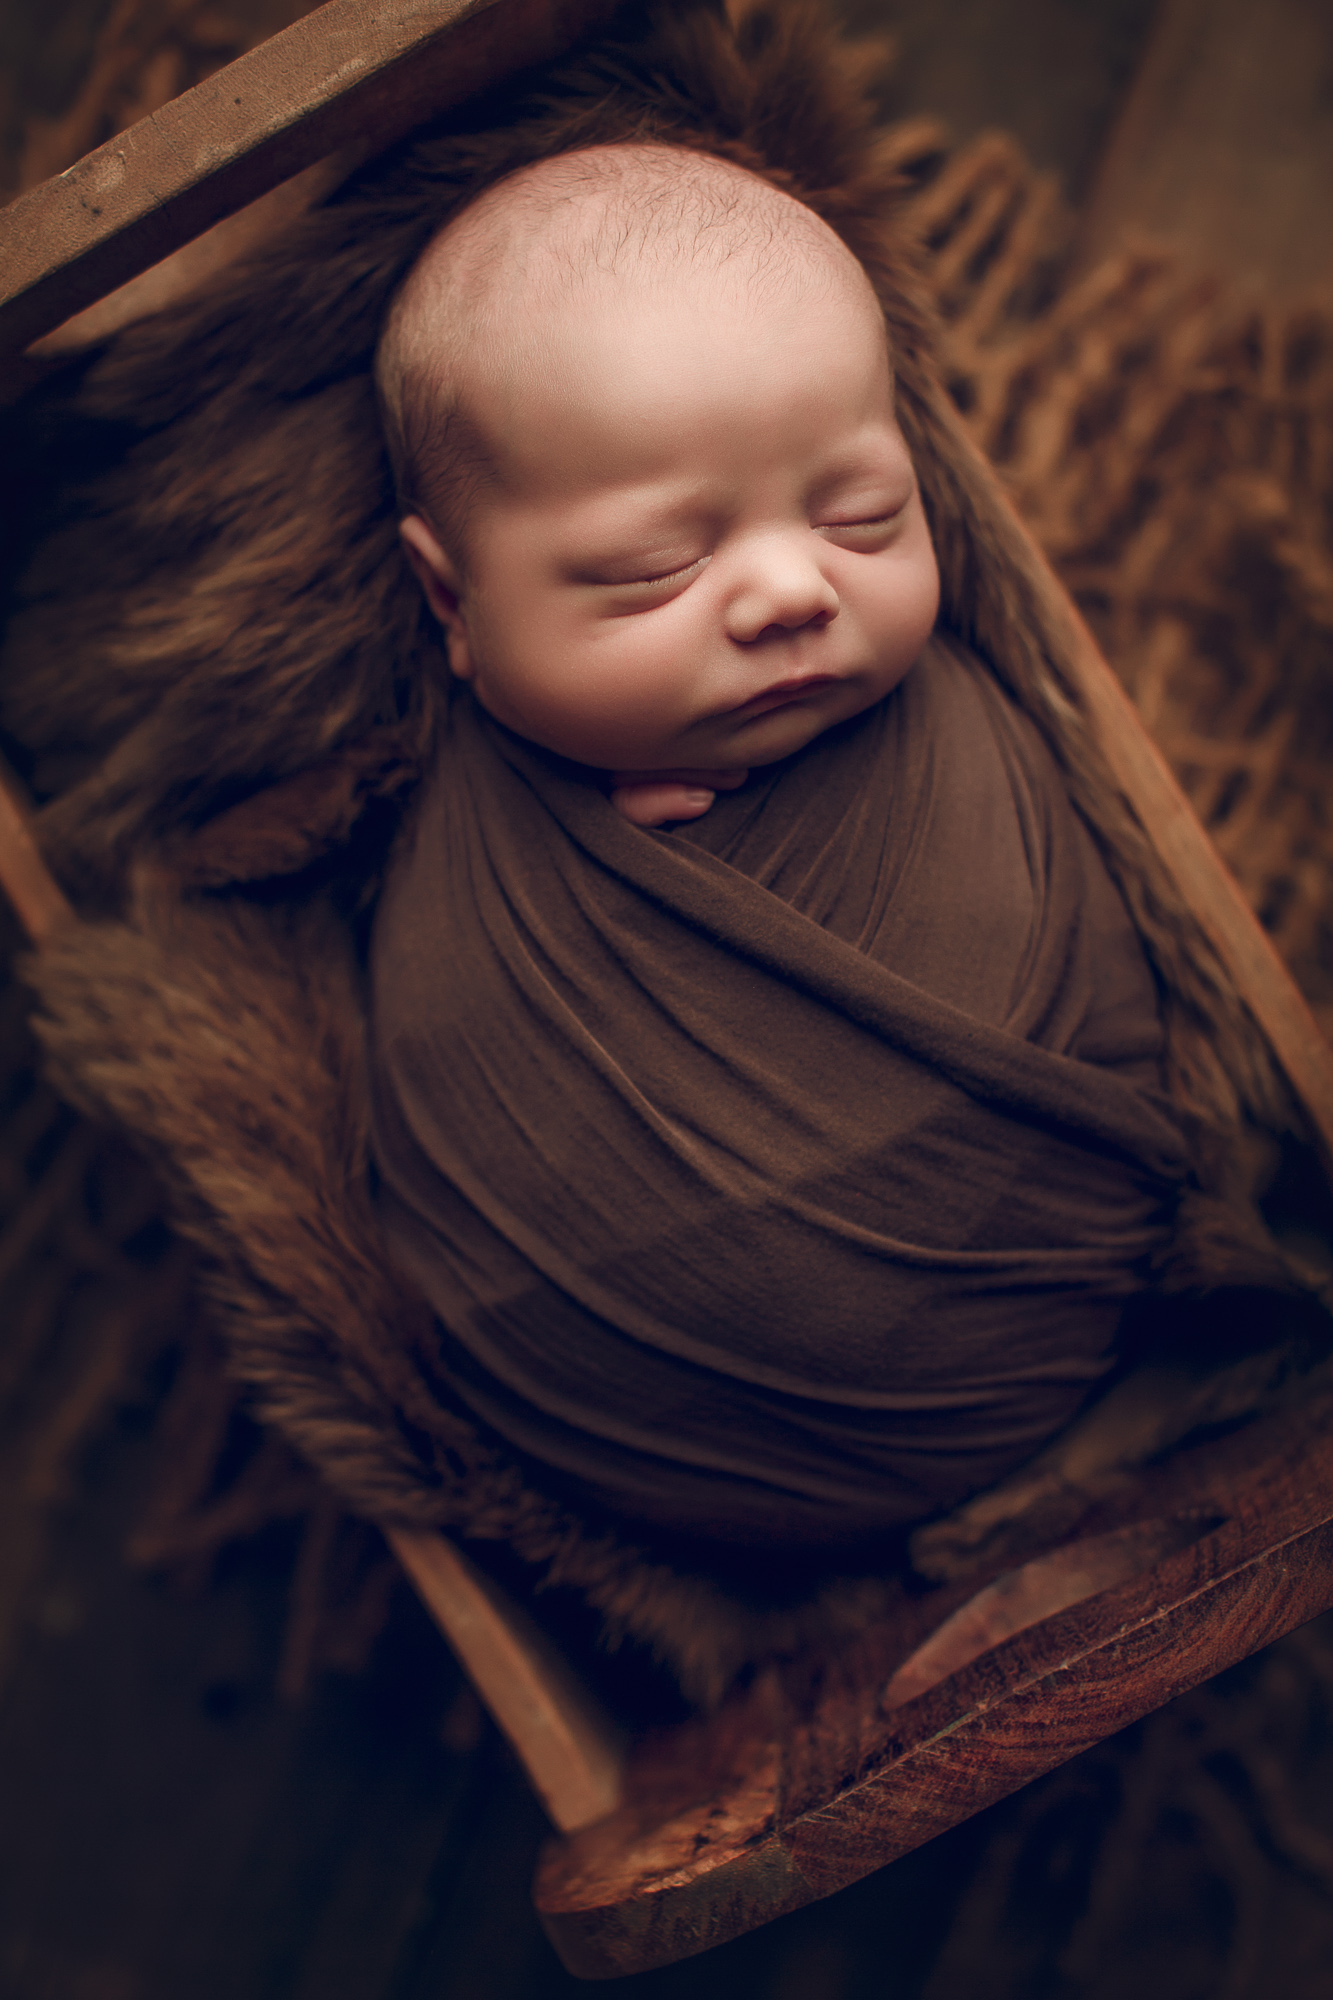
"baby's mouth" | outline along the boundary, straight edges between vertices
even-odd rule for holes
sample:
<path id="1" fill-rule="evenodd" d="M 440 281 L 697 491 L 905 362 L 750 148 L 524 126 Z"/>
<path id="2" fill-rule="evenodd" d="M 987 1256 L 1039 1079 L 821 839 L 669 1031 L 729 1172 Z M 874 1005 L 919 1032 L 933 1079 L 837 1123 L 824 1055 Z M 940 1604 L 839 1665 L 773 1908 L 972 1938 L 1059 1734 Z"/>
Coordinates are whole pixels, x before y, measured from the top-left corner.
<path id="1" fill-rule="evenodd" d="M 776 708 L 796 703 L 836 683 L 838 676 L 831 674 L 797 676 L 775 684 L 728 713 L 742 717 L 755 716 Z"/>

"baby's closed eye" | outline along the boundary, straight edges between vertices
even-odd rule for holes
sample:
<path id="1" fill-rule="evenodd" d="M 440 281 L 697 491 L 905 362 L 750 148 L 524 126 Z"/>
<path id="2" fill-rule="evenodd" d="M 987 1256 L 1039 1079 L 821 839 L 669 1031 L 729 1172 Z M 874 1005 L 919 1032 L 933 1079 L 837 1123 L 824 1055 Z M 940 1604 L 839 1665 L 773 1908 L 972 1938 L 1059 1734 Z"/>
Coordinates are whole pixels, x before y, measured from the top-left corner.
<path id="1" fill-rule="evenodd" d="M 649 591 L 671 586 L 678 586 L 691 579 L 705 567 L 710 557 L 705 553 L 685 563 L 663 570 L 656 570 L 610 582 L 607 587 L 615 589 L 633 589 Z"/>
<path id="2" fill-rule="evenodd" d="M 683 561 L 667 559 L 660 567 L 651 559 L 596 567 L 575 580 L 582 586 L 594 590 L 605 614 L 620 616 L 650 611 L 669 602 L 691 586 L 708 565 L 711 555 L 703 553 Z"/>
<path id="3" fill-rule="evenodd" d="M 873 517 L 847 521 L 829 521 L 816 523 L 816 531 L 824 538 L 852 551 L 875 553 L 892 540 L 902 524 L 906 511 L 906 502 L 890 510 Z"/>

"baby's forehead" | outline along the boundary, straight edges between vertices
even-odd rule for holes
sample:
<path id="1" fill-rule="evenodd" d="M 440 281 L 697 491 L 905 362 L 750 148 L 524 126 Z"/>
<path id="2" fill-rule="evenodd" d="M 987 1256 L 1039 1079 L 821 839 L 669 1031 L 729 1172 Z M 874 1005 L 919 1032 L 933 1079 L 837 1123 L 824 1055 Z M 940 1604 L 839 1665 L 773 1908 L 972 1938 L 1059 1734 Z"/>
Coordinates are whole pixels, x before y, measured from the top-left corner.
<path id="1" fill-rule="evenodd" d="M 866 273 L 845 244 L 815 212 L 755 174 L 720 158 L 664 145 L 637 144 L 597 148 L 544 161 L 489 188 L 432 240 L 400 290 L 382 337 L 376 370 L 388 436 L 403 465 L 438 468 L 461 453 L 489 466 L 526 404 L 533 376 L 548 377 L 555 357 L 600 347 L 617 378 L 638 347 L 660 353 L 663 324 L 681 330 L 681 353 L 692 345 L 692 325 L 747 345 L 765 317 L 785 327 L 806 318 L 807 310 L 849 312 L 870 328 L 878 371 L 887 355 L 884 319 Z"/>
<path id="2" fill-rule="evenodd" d="M 723 268 L 735 262 L 801 263 L 813 259 L 853 261 L 834 233 L 812 211 L 759 176 L 719 157 L 663 145 L 635 144 L 595 148 L 546 160 L 507 178 L 488 191 L 444 232 L 443 243 L 464 261 L 515 266 L 524 275 L 611 275 L 660 261 L 665 268 Z"/>
<path id="3" fill-rule="evenodd" d="M 720 158 L 663 145 L 607 146 L 545 160 L 496 184 L 451 223 L 430 244 L 403 287 L 395 317 L 414 348 L 431 338 L 441 354 L 497 346 L 542 314 L 609 292 L 631 311 L 637 300 L 660 290 L 701 297 L 709 288 L 734 287 L 760 309 L 770 300 L 852 286 L 871 299 L 869 281 L 847 247 L 813 211 L 753 173 Z"/>

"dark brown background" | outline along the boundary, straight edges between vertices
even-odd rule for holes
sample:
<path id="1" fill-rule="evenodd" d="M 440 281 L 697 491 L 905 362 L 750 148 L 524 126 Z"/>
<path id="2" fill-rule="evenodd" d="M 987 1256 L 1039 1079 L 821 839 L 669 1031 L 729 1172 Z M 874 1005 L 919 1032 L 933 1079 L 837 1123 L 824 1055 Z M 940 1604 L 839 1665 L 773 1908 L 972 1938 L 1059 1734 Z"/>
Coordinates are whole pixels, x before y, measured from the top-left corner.
<path id="1" fill-rule="evenodd" d="M 573 1991 L 530 1917 L 526 1887 L 542 1825 L 522 1782 L 405 1589 L 364 1675 L 323 1674 L 299 1702 L 278 1694 L 295 1528 L 241 1540 L 218 1566 L 168 1580 L 124 1561 L 154 1476 L 149 1429 L 174 1365 L 172 1333 L 188 1316 L 142 1180 L 111 1144 L 93 1141 L 31 1081 L 14 987 L 0 999 L 0 1389 L 11 1389 L 0 1440 L 0 2000 L 545 2000 Z M 693 1963 L 624 1983 L 640 2000 L 1118 2000 L 1322 2000 L 1333 1987 L 1333 1630 L 1322 1622 L 854 1890 Z M 1127 228 L 1147 228 L 1280 297 L 1328 276 L 1327 204 L 1333 173 L 1333 18 L 1315 0 L 844 0 L 850 20 L 894 29 L 901 56 L 887 111 L 939 113 L 961 139 L 998 124 L 1063 179 L 1089 256 Z M 114 12 L 106 0 L 4 0 L 0 7 L 0 189 L 58 169 L 106 135 L 107 89 L 88 89 L 95 37 Z M 279 0 L 160 1 L 155 54 L 136 64 L 131 33 L 111 101 L 136 116 L 300 10 Z M 59 1346 L 34 1360 L 43 1314 L 32 1286 L 62 1298 Z"/>

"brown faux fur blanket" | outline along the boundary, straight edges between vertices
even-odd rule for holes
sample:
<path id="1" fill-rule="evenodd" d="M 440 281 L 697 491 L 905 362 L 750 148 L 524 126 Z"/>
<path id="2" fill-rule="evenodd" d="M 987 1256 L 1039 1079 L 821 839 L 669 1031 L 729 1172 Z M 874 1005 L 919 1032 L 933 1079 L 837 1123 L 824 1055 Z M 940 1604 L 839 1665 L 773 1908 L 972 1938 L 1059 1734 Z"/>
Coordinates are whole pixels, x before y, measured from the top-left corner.
<path id="1" fill-rule="evenodd" d="M 368 1203 L 359 951 L 397 800 L 428 758 L 442 665 L 399 554 L 368 369 L 386 302 L 425 242 L 464 200 L 525 161 L 600 141 L 645 137 L 704 147 L 768 174 L 823 214 L 867 267 L 883 300 L 897 368 L 900 419 L 917 465 L 943 578 L 943 623 L 982 658 L 1045 738 L 1129 906 L 1165 999 L 1168 1074 L 1201 1182 L 1224 1194 L 1246 1119 L 1281 1128 L 1289 1108 L 1264 1046 L 1105 768 L 1008 508 L 942 392 L 897 180 L 874 131 L 870 56 L 846 49 L 813 7 L 756 8 L 734 26 L 707 0 L 628 10 L 598 42 L 358 170 L 265 256 L 202 299 L 129 329 L 44 400 L 35 421 L 44 440 L 72 425 L 102 468 L 34 549 L 20 586 L 5 662 L 4 721 L 34 760 L 46 847 L 88 916 L 45 951 L 35 971 L 42 1034 L 57 1078 L 73 1100 L 128 1127 L 162 1162 L 183 1226 L 205 1251 L 235 1368 L 351 1505 L 376 1519 L 440 1525 L 507 1544 L 536 1575 L 578 1588 L 617 1631 L 658 1648 L 700 1699 L 715 1693 L 747 1661 L 858 1621 L 879 1601 L 874 1578 L 826 1585 L 792 1604 L 755 1601 L 669 1566 L 552 1497 L 448 1397 L 433 1369 L 426 1316 L 388 1272 Z"/>

